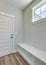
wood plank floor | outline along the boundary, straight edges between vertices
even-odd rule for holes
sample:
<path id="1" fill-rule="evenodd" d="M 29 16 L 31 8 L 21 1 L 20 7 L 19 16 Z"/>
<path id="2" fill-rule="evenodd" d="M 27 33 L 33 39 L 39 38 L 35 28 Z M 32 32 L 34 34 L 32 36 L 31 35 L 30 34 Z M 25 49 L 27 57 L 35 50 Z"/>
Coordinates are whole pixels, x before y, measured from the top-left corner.
<path id="1" fill-rule="evenodd" d="M 0 65 L 29 65 L 19 53 L 18 52 L 16 53 L 7 55 L 3 57 L 0 57 Z"/>

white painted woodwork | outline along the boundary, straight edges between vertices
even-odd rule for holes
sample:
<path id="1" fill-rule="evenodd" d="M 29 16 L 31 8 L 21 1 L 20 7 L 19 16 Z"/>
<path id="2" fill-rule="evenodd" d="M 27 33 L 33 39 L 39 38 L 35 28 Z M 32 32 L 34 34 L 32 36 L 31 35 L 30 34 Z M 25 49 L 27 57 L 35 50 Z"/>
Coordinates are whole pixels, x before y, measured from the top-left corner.
<path id="1" fill-rule="evenodd" d="M 11 38 L 11 33 L 12 35 L 14 31 L 13 26 L 13 17 L 10 17 L 6 15 L 0 14 L 0 56 L 4 55 L 8 53 L 12 53 L 13 49 L 13 38 Z"/>
<path id="2" fill-rule="evenodd" d="M 43 51 L 39 49 L 33 47 L 27 44 L 22 43 L 21 45 L 21 43 L 19 44 L 18 45 L 27 51 L 34 56 L 39 59 L 45 63 L 46 63 L 46 52 Z"/>

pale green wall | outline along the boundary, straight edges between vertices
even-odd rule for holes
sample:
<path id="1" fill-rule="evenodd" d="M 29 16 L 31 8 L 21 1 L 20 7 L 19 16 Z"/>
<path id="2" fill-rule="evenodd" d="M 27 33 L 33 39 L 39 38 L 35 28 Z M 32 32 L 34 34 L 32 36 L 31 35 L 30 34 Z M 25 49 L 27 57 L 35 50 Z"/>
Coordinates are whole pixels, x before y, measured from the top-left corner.
<path id="1" fill-rule="evenodd" d="M 34 23 L 32 22 L 32 9 L 40 0 L 35 0 L 32 2 L 32 4 L 29 5 L 24 11 L 24 43 L 26 43 L 31 45 L 37 48 L 46 51 L 46 20 L 44 20 L 45 21 L 41 20 L 39 23 Z M 43 22 L 42 21 L 43 21 Z"/>
<path id="2" fill-rule="evenodd" d="M 24 24 L 23 29 L 23 39 L 24 41 L 23 42 L 25 43 L 33 46 L 44 51 L 46 51 L 46 19 L 38 21 L 41 23 L 32 23 L 32 7 L 37 4 L 40 0 L 34 0 L 34 2 L 27 7 L 24 11 L 24 19 L 23 26 Z M 18 46 L 17 48 L 18 50 L 21 54 L 30 64 L 31 65 L 46 65 L 46 64 L 41 61 L 32 55 L 22 48 Z"/>

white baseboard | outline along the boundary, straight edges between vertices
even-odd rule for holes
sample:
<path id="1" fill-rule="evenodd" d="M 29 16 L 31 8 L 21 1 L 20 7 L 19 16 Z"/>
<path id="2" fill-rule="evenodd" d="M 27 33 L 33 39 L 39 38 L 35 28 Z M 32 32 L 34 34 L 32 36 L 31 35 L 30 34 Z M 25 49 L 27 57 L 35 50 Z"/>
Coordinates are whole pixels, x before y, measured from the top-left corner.
<path id="1" fill-rule="evenodd" d="M 16 50 L 15 50 L 11 53 L 16 53 L 18 51 Z"/>
<path id="2" fill-rule="evenodd" d="M 6 50 L 8 51 L 4 51 L 0 52 L 0 57 L 3 56 L 7 55 L 11 53 L 11 50 Z"/>
<path id="3" fill-rule="evenodd" d="M 13 53 L 16 53 L 18 51 L 16 50 L 12 51 L 10 50 L 6 50 L 8 51 L 4 51 L 0 52 L 0 57 Z"/>

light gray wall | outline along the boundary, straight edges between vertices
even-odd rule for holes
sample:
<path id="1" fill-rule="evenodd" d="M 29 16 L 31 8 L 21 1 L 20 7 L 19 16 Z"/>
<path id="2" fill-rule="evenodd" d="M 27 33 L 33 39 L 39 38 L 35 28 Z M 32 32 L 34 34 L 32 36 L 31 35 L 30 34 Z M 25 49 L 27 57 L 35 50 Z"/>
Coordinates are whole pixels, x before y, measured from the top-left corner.
<path id="1" fill-rule="evenodd" d="M 23 35 L 22 31 L 23 25 L 22 27 L 23 21 L 23 12 L 20 10 L 16 8 L 15 8 L 6 1 L 4 0 L 0 0 L 0 11 L 3 12 L 8 13 L 6 14 L 11 14 L 15 16 L 15 24 L 14 22 L 15 26 L 15 33 L 14 31 L 15 35 L 15 37 L 14 44 L 15 42 L 14 46 L 14 50 L 16 50 L 16 44 L 20 42 L 21 41 L 23 41 Z"/>
<path id="2" fill-rule="evenodd" d="M 35 22 L 37 23 L 32 23 L 32 7 L 38 3 L 39 2 L 41 1 L 39 0 L 34 0 L 34 2 L 27 7 L 24 11 L 24 19 L 23 26 L 24 24 L 23 29 L 23 42 L 37 48 L 42 50 L 46 51 L 46 19 L 39 21 L 38 22 L 40 23 Z M 46 64 L 35 57 L 24 49 L 22 47 L 18 46 L 17 48 L 19 52 L 27 61 L 27 63 L 28 61 L 30 65 L 46 65 Z"/>
<path id="3" fill-rule="evenodd" d="M 33 23 L 32 20 L 32 7 L 36 5 L 40 0 L 34 0 L 34 2 L 27 7 L 24 11 L 24 43 L 30 44 L 31 45 L 39 49 L 46 51 L 46 20 L 37 21 L 40 23 Z"/>

